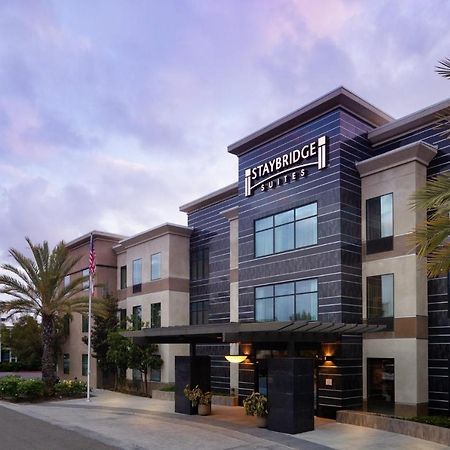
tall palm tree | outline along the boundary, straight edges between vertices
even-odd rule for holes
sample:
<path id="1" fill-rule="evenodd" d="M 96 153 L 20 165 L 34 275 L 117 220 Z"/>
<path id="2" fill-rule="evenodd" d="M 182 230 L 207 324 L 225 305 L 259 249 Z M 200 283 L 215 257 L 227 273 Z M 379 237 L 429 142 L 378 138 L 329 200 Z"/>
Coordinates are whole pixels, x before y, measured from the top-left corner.
<path id="1" fill-rule="evenodd" d="M 64 280 L 65 276 L 72 272 L 79 259 L 71 258 L 67 248 L 62 241 L 50 251 L 48 241 L 41 244 L 33 244 L 30 239 L 26 239 L 32 254 L 32 258 L 26 256 L 12 247 L 9 251 L 9 255 L 14 259 L 15 264 L 1 264 L 4 273 L 0 274 L 0 294 L 6 294 L 5 300 L 0 301 L 0 312 L 7 313 L 9 317 L 18 314 L 25 314 L 39 316 L 42 322 L 42 338 L 43 344 L 42 367 L 42 379 L 50 390 L 56 381 L 55 348 L 54 344 L 57 321 L 74 312 L 86 312 L 88 308 L 88 300 L 83 284 L 87 277 L 80 277 L 72 279 L 70 283 L 65 285 Z"/>
<path id="2" fill-rule="evenodd" d="M 427 258 L 427 272 L 430 277 L 435 277 L 450 271 L 450 173 L 444 173 L 429 180 L 424 187 L 415 192 L 412 198 L 414 207 L 427 210 L 428 214 L 427 221 L 415 230 L 415 237 L 419 255 Z"/>

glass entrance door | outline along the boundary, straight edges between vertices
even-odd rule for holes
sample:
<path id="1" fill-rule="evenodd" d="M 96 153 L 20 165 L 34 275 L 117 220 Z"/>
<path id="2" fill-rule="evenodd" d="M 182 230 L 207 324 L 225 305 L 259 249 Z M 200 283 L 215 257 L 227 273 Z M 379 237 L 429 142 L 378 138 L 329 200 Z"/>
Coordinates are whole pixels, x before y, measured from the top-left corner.
<path id="1" fill-rule="evenodd" d="M 394 359 L 368 358 L 367 361 L 367 388 L 368 410 L 378 412 L 390 413 L 394 412 L 395 400 L 395 382 Z"/>

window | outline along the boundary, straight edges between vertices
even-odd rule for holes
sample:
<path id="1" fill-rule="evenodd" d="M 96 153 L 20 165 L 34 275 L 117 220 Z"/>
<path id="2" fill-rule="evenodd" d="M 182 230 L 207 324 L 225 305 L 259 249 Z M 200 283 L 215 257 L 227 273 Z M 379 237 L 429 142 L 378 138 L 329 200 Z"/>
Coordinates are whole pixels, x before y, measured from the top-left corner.
<path id="1" fill-rule="evenodd" d="M 63 318 L 63 332 L 64 336 L 69 336 L 70 334 L 70 323 L 71 319 L 69 315 L 67 313 Z"/>
<path id="2" fill-rule="evenodd" d="M 161 382 L 161 365 L 160 368 L 156 369 L 151 369 L 150 378 L 151 381 L 156 382 Z M 155 355 L 155 357 L 160 359 L 161 357 L 157 355 Z"/>
<path id="3" fill-rule="evenodd" d="M 138 259 L 133 261 L 132 281 L 133 283 L 133 293 L 141 292 L 142 284 L 142 259 Z"/>
<path id="4" fill-rule="evenodd" d="M 368 407 L 369 411 L 373 411 L 387 413 L 393 413 L 395 402 L 395 380 L 394 359 L 367 358 L 367 385 Z"/>
<path id="5" fill-rule="evenodd" d="M 317 203 L 313 203 L 270 216 L 255 221 L 255 256 L 258 257 L 273 254 L 317 244 Z"/>
<path id="6" fill-rule="evenodd" d="M 86 354 L 82 354 L 82 376 L 87 376 L 88 374 L 88 355 Z"/>
<path id="7" fill-rule="evenodd" d="M 379 323 L 386 324 L 387 329 L 393 330 L 394 304 L 394 274 L 385 274 L 382 275 L 367 277 L 367 317 L 369 323 Z"/>
<path id="8" fill-rule="evenodd" d="M 367 254 L 388 251 L 393 249 L 393 198 L 392 194 L 388 194 L 381 196 L 366 200 L 366 231 L 367 237 L 366 250 Z"/>
<path id="9" fill-rule="evenodd" d="M 151 304 L 151 327 L 153 328 L 157 328 L 161 327 L 161 303 L 153 303 L 155 304 Z"/>
<path id="10" fill-rule="evenodd" d="M 119 328 L 122 330 L 126 330 L 127 326 L 127 310 L 123 308 L 124 309 L 119 309 Z"/>
<path id="11" fill-rule="evenodd" d="M 255 288 L 255 320 L 259 322 L 268 321 L 312 320 L 317 320 L 318 316 L 318 287 L 317 278 L 299 281 L 259 287 Z"/>
<path id="12" fill-rule="evenodd" d="M 136 330 L 140 330 L 142 326 L 142 307 L 140 306 L 134 306 L 132 312 L 133 329 Z"/>
<path id="13" fill-rule="evenodd" d="M 70 275 L 66 275 L 64 278 L 64 287 L 66 287 L 70 284 L 71 280 L 71 279 Z"/>
<path id="14" fill-rule="evenodd" d="M 88 316 L 83 314 L 82 317 L 82 332 L 84 333 L 88 332 L 89 326 L 89 318 Z"/>
<path id="15" fill-rule="evenodd" d="M 126 266 L 121 266 L 120 271 L 120 289 L 126 289 L 127 285 L 127 266 L 125 265 Z"/>
<path id="16" fill-rule="evenodd" d="M 209 278 L 209 249 L 205 247 L 191 251 L 191 264 L 190 262 L 191 270 L 191 280 L 201 280 Z"/>
<path id="17" fill-rule="evenodd" d="M 70 354 L 65 353 L 64 355 L 63 353 L 63 373 L 66 374 L 70 374 Z"/>
<path id="18" fill-rule="evenodd" d="M 161 253 L 159 253 L 151 255 L 151 280 L 156 280 L 161 278 Z"/>
<path id="19" fill-rule="evenodd" d="M 142 381 L 142 377 L 141 372 L 137 369 L 132 369 L 132 381 L 137 382 L 138 382 Z"/>
<path id="20" fill-rule="evenodd" d="M 89 289 L 89 269 L 84 269 L 82 272 L 82 277 L 85 278 L 85 279 L 82 284 L 82 288 L 85 290 Z"/>
<path id="21" fill-rule="evenodd" d="M 199 301 L 201 302 L 190 303 L 190 325 L 208 324 L 208 301 Z"/>

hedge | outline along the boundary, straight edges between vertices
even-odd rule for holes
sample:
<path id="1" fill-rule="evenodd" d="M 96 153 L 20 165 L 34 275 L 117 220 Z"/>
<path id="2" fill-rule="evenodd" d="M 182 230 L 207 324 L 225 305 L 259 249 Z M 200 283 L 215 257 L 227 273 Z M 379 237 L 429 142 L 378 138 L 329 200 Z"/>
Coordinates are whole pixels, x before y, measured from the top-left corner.
<path id="1" fill-rule="evenodd" d="M 87 385 L 84 381 L 66 380 L 62 380 L 56 383 L 54 387 L 54 391 L 55 395 L 63 397 L 78 397 L 87 394 Z"/>
<path id="2" fill-rule="evenodd" d="M 36 400 L 44 396 L 44 384 L 42 380 L 34 379 L 24 379 L 18 376 L 12 375 L 0 378 L 0 398 L 4 399 L 19 400 L 23 400 L 27 401 Z"/>

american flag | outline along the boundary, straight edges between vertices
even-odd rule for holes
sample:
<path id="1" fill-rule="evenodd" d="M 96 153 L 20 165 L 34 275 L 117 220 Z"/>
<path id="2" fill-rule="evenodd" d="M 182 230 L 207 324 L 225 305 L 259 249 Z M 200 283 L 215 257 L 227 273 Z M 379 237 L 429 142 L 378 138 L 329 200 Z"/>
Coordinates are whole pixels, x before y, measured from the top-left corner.
<path id="1" fill-rule="evenodd" d="M 95 273 L 96 267 L 96 255 L 93 236 L 91 233 L 90 242 L 89 262 L 89 272 L 92 277 Z"/>

